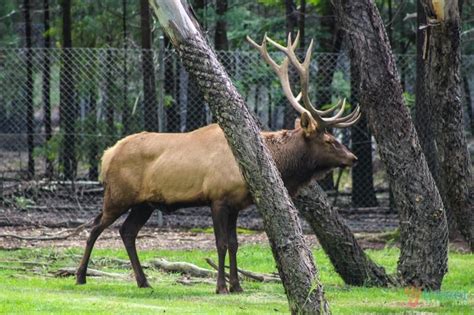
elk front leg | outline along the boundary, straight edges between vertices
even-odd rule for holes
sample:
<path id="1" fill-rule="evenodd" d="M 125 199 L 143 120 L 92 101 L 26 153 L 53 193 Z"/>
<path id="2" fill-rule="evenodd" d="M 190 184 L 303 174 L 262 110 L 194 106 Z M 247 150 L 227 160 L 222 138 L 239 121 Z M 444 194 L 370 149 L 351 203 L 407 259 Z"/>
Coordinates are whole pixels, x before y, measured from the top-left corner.
<path id="1" fill-rule="evenodd" d="M 216 294 L 227 294 L 228 290 L 226 285 L 225 272 L 225 259 L 226 253 L 228 249 L 228 210 L 223 202 L 214 202 L 211 207 L 216 244 L 218 255 L 218 270 L 217 283 Z"/>
<path id="2" fill-rule="evenodd" d="M 238 211 L 234 210 L 229 213 L 228 232 L 228 246 L 230 267 L 229 278 L 230 288 L 230 292 L 243 292 L 243 289 L 241 288 L 238 276 L 237 263 L 238 240 L 237 237 L 237 225 Z"/>

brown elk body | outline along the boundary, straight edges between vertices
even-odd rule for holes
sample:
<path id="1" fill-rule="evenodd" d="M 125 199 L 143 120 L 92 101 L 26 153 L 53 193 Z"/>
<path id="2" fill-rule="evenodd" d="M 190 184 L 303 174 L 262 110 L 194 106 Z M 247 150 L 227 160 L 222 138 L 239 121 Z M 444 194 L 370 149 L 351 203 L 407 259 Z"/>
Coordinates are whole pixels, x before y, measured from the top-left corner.
<path id="1" fill-rule="evenodd" d="M 129 256 L 139 288 L 149 286 L 137 256 L 135 241 L 139 231 L 149 218 L 156 207 L 164 211 L 171 211 L 182 207 L 201 206 L 210 206 L 212 215 L 219 261 L 217 293 L 227 293 L 224 266 L 224 262 L 227 250 L 229 252 L 230 272 L 230 290 L 235 292 L 242 291 L 238 280 L 236 255 L 238 246 L 236 228 L 238 212 L 253 203 L 247 186 L 221 128 L 216 123 L 188 133 L 174 134 L 144 132 L 129 136 L 119 141 L 105 152 L 102 158 L 101 177 L 105 187 L 103 210 L 97 217 L 86 245 L 84 256 L 77 271 L 77 284 L 85 283 L 87 266 L 94 243 L 103 230 L 131 208 L 130 213 L 120 229 L 120 233 Z M 349 150 L 324 129 L 328 121 L 339 127 L 344 127 L 358 118 L 358 112 L 348 118 L 324 119 L 305 109 L 297 108 L 302 114 L 294 130 L 261 133 L 290 194 L 295 194 L 299 188 L 313 178 L 320 177 L 333 168 L 351 166 L 356 158 Z"/>

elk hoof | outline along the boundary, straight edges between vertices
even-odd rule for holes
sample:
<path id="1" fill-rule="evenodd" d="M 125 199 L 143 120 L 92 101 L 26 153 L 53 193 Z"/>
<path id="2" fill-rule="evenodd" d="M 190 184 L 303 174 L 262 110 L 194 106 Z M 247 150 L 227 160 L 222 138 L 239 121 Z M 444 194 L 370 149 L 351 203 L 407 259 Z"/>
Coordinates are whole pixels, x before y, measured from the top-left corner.
<path id="1" fill-rule="evenodd" d="M 239 284 L 235 285 L 230 287 L 230 292 L 233 293 L 240 293 L 244 291 Z"/>
<path id="2" fill-rule="evenodd" d="M 229 292 L 227 288 L 228 287 L 223 287 L 219 288 L 219 286 L 216 290 L 216 294 L 228 294 Z"/>

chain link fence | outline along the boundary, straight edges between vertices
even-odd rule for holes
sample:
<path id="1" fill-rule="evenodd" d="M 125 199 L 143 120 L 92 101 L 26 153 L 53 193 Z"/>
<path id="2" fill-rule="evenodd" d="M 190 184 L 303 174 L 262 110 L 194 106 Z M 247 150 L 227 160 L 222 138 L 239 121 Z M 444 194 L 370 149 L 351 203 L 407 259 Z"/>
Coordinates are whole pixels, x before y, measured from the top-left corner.
<path id="1" fill-rule="evenodd" d="M 0 224 L 76 225 L 95 215 L 101 207 L 103 190 L 97 180 L 100 157 L 104 149 L 126 135 L 144 130 L 167 132 L 185 132 L 212 123 L 212 114 L 193 81 L 181 65 L 175 52 L 166 50 L 146 51 L 138 50 L 73 48 L 65 50 L 57 49 L 0 49 Z M 378 156 L 376 144 L 362 123 L 350 129 L 334 130 L 335 135 L 358 155 L 364 157 L 356 168 L 349 170 L 336 170 L 323 184 L 336 206 L 349 216 L 371 216 L 377 223 L 386 220 L 388 226 L 396 224 L 395 216 L 390 205 L 389 187 L 384 168 Z M 256 52 L 236 51 L 220 51 L 218 56 L 251 110 L 259 120 L 263 129 L 274 130 L 293 127 L 296 114 L 286 101 L 277 78 Z M 326 107 L 343 97 L 355 103 L 351 95 L 350 62 L 345 54 L 316 53 L 311 64 L 311 99 L 320 107 Z M 415 55 L 400 55 L 397 60 L 407 105 L 414 110 L 415 73 Z M 466 132 L 471 135 L 472 121 L 471 87 L 474 82 L 474 56 L 465 56 L 463 60 L 463 83 L 465 94 Z M 165 224 L 180 226 L 179 216 L 187 214 L 181 210 L 175 214 L 164 217 Z M 195 210 L 192 225 L 210 225 L 210 219 Z M 163 217 L 157 213 L 157 222 L 162 223 Z"/>

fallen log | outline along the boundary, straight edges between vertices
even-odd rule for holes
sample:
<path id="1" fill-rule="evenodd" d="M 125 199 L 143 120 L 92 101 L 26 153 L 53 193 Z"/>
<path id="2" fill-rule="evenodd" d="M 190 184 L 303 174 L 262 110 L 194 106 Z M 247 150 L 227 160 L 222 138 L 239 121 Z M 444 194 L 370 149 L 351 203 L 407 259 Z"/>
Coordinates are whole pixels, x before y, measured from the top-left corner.
<path id="1" fill-rule="evenodd" d="M 125 279 L 129 276 L 122 274 L 106 272 L 94 269 L 88 268 L 87 271 L 87 276 L 98 277 L 106 277 L 120 279 Z M 53 271 L 54 276 L 59 277 L 64 277 L 75 276 L 76 274 L 76 268 L 61 268 L 54 272 Z"/>
<path id="2" fill-rule="evenodd" d="M 210 277 L 214 277 L 218 274 L 215 271 L 199 267 L 193 264 L 185 262 L 170 262 L 162 258 L 158 259 L 155 259 L 148 262 L 148 265 L 167 272 L 173 272 L 178 273 L 187 274 L 191 276 L 203 278 Z"/>

